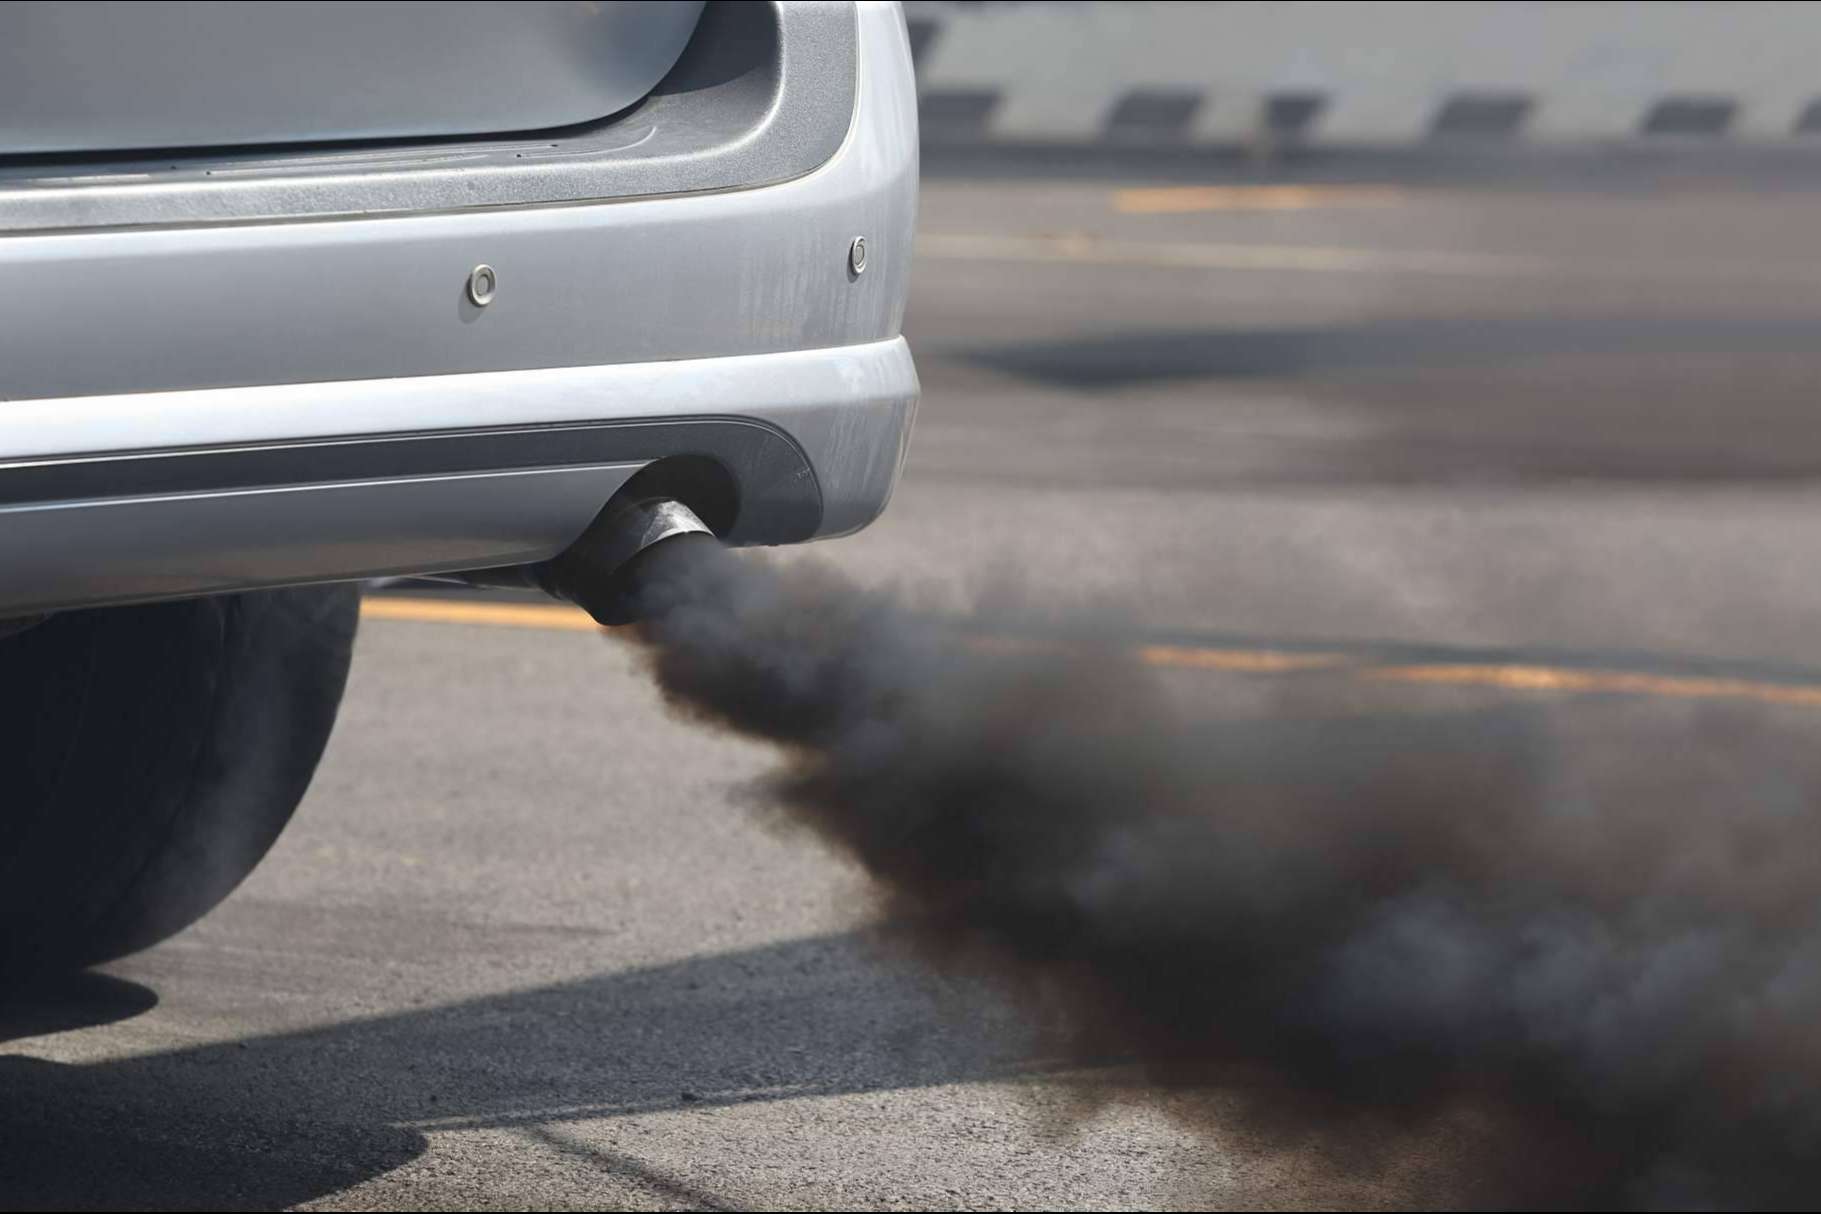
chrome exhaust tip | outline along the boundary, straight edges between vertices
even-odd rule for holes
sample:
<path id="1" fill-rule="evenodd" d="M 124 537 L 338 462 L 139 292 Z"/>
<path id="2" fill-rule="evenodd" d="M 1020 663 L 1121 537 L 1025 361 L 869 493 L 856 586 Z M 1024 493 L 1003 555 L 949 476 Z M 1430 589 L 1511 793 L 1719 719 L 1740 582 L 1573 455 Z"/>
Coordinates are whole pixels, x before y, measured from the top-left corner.
<path id="1" fill-rule="evenodd" d="M 641 616 L 638 592 L 640 557 L 656 546 L 698 536 L 719 543 L 710 528 L 688 507 L 673 498 L 653 496 L 611 500 L 578 539 L 555 558 L 537 567 L 533 576 L 546 592 L 579 605 L 603 626 L 615 626 L 633 623 Z"/>

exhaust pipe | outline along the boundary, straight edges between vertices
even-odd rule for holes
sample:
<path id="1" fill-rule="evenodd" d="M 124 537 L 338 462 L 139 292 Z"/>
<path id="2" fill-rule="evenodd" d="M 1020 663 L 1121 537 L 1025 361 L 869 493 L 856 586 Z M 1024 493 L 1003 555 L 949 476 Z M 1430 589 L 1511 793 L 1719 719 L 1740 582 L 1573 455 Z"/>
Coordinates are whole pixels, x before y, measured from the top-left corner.
<path id="1" fill-rule="evenodd" d="M 611 500 L 576 541 L 559 555 L 529 571 L 537 584 L 548 593 L 582 607 L 601 625 L 612 626 L 627 624 L 639 619 L 639 592 L 641 559 L 660 543 L 720 543 L 711 530 L 686 506 L 671 497 L 635 496 Z"/>

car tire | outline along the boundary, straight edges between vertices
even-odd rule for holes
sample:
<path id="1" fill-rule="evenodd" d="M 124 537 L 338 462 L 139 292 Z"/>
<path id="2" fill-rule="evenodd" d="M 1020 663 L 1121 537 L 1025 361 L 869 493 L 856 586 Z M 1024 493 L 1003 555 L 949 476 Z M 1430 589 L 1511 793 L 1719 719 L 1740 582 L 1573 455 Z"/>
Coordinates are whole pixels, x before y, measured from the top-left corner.
<path id="1" fill-rule="evenodd" d="M 301 800 L 330 734 L 347 675 L 358 618 L 358 591 L 342 585 L 261 591 L 158 604 L 66 612 L 0 640 L 0 973 L 78 968 L 147 947 L 184 929 L 226 897 L 265 855 Z"/>

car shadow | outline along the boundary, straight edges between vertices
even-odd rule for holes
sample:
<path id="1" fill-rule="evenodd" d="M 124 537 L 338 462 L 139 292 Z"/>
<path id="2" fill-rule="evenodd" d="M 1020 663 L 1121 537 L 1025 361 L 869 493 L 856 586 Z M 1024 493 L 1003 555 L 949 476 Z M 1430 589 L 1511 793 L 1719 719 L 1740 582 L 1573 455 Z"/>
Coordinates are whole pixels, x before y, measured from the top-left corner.
<path id="1" fill-rule="evenodd" d="M 725 1204 L 636 1162 L 569 1143 L 561 1123 L 759 1101 L 926 1086 L 1037 1071 L 1031 1040 L 985 990 L 944 981 L 881 956 L 892 946 L 875 932 L 807 939 L 302 1031 L 80 1065 L 0 1054 L 0 1206 L 7 1208 L 279 1208 L 324 1197 L 397 1169 L 425 1152 L 432 1131 L 507 1127 L 561 1152 L 586 1151 L 594 1166 L 694 1206 Z M 147 988 L 102 974 L 15 994 L 0 1013 L 8 1038 L 32 1036 L 137 1015 L 157 1003 Z"/>
<path id="2" fill-rule="evenodd" d="M 144 985 L 100 972 L 91 971 L 68 975 L 59 975 L 0 990 L 0 1043 L 120 1022 L 146 1013 L 159 1003 L 156 993 Z"/>

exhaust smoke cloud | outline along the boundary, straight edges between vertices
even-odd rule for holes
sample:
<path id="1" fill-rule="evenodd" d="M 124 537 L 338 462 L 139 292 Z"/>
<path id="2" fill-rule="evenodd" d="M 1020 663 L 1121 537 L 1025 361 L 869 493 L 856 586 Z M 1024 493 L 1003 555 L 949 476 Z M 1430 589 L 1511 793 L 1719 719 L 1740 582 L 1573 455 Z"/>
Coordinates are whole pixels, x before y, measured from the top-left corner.
<path id="1" fill-rule="evenodd" d="M 1218 1085 L 1225 1129 L 1353 1177 L 1389 1167 L 1415 1144 L 1445 1140 L 1449 1167 L 1415 1198 L 1470 1204 L 1808 1205 L 1821 1177 L 1821 811 L 1802 787 L 1688 768 L 1675 753 L 1620 753 L 1574 777 L 1555 771 L 1528 716 L 1498 711 L 1201 719 L 1109 639 L 1078 632 L 1043 648 L 963 644 L 950 624 L 811 566 L 773 568 L 695 541 L 662 544 L 640 557 L 645 621 L 635 632 L 668 699 L 687 715 L 779 745 L 786 757 L 769 790 L 798 819 L 863 866 L 930 956 L 997 977 L 1083 1061 L 1129 1061 L 1157 1089 Z"/>

